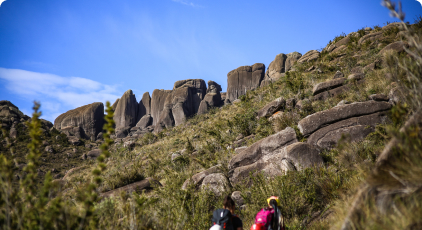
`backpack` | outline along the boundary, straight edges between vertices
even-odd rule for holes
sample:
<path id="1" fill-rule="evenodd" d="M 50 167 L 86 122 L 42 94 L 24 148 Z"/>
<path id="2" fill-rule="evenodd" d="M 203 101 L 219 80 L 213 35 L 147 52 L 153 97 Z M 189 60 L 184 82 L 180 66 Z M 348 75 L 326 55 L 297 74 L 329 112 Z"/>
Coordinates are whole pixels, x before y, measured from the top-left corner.
<path id="1" fill-rule="evenodd" d="M 234 230 L 232 222 L 232 215 L 230 211 L 226 209 L 218 209 L 213 212 L 212 223 L 212 225 L 217 225 L 221 226 L 222 229 L 227 230 Z"/>
<path id="2" fill-rule="evenodd" d="M 272 218 L 274 211 L 274 210 L 269 208 L 265 208 L 263 209 L 257 213 L 255 220 L 255 224 L 258 224 L 264 226 L 264 229 L 268 229 L 269 225 L 270 226 Z"/>

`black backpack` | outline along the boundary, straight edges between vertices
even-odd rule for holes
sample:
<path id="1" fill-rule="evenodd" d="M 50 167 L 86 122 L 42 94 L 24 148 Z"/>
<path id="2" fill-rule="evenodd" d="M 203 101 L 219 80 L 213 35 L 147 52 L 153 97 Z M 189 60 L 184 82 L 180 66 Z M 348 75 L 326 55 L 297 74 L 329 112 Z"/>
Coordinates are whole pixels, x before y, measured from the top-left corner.
<path id="1" fill-rule="evenodd" d="M 223 229 L 228 230 L 234 230 L 232 222 L 232 215 L 230 211 L 226 209 L 218 209 L 213 212 L 212 223 L 212 225 L 216 225 L 216 224 L 220 225 Z"/>

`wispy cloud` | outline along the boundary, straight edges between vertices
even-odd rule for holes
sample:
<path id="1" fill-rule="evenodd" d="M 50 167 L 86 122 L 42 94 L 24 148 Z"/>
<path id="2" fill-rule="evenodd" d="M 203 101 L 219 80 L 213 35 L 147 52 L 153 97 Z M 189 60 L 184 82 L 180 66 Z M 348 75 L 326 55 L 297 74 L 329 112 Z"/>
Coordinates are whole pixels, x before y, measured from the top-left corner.
<path id="1" fill-rule="evenodd" d="M 174 2 L 189 6 L 194 7 L 203 8 L 204 6 L 196 4 L 195 3 L 183 0 L 171 0 Z"/>
<path id="2" fill-rule="evenodd" d="M 28 99 L 41 101 L 43 110 L 44 118 L 48 120 L 53 121 L 60 114 L 72 109 L 95 102 L 103 102 L 108 101 L 113 102 L 117 98 L 119 93 L 116 86 L 105 85 L 99 82 L 84 78 L 76 77 L 64 77 L 52 74 L 34 72 L 18 69 L 8 69 L 0 67 L 0 79 L 6 80 L 4 87 L 8 90 L 10 94 L 21 96 Z"/>

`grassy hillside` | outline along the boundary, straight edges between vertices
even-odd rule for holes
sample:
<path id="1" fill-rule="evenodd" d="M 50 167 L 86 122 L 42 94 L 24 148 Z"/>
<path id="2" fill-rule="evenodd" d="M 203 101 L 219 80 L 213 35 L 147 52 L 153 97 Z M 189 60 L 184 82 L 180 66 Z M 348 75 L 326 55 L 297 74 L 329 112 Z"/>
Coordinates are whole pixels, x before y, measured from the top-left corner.
<path id="1" fill-rule="evenodd" d="M 268 178 L 260 174 L 252 176 L 253 186 L 239 185 L 226 188 L 226 195 L 239 190 L 246 203 L 238 212 L 247 230 L 253 223 L 255 215 L 266 203 L 266 198 L 275 195 L 281 197 L 282 211 L 289 229 L 327 229 L 331 228 L 360 229 L 417 229 L 421 226 L 422 150 L 422 126 L 418 121 L 405 126 L 406 121 L 420 113 L 422 100 L 420 78 L 422 72 L 421 61 L 422 46 L 419 38 L 422 31 L 422 22 L 419 18 L 403 32 L 396 27 L 384 30 L 376 26 L 370 33 L 383 32 L 380 40 L 358 44 L 359 39 L 367 34 L 364 29 L 358 30 L 341 52 L 322 51 L 320 58 L 310 63 L 297 63 L 294 70 L 270 85 L 249 92 L 240 98 L 240 102 L 211 110 L 208 114 L 192 117 L 184 124 L 155 134 L 149 133 L 138 139 L 135 147 L 124 147 L 123 143 L 110 145 L 111 141 L 106 137 L 103 149 L 110 149 L 110 157 L 100 157 L 104 163 L 95 160 L 79 161 L 78 155 L 67 157 L 67 164 L 60 161 L 63 155 L 51 157 L 42 163 L 47 156 L 41 155 L 39 139 L 36 132 L 36 118 L 33 118 L 32 136 L 19 137 L 15 149 L 19 154 L 11 155 L 9 146 L 2 147 L 1 165 L 0 224 L 3 229 L 38 228 L 161 229 L 209 229 L 213 209 L 221 206 L 223 197 L 219 197 L 207 190 L 198 189 L 192 186 L 185 190 L 180 189 L 184 182 L 195 174 L 216 165 L 228 177 L 228 162 L 236 153 L 233 146 L 239 138 L 248 137 L 246 145 L 250 146 L 257 141 L 288 127 L 295 128 L 299 141 L 306 141 L 297 128 L 298 121 L 311 114 L 334 107 L 342 100 L 353 102 L 367 101 L 372 94 L 388 94 L 393 87 L 400 86 L 406 89 L 407 100 L 394 106 L 389 115 L 390 123 L 377 126 L 376 131 L 357 143 L 352 143 L 345 137 L 336 148 L 322 152 L 324 166 L 289 172 L 283 176 Z M 312 99 L 312 87 L 333 77 L 338 70 L 346 76 L 351 74 L 353 68 L 366 66 L 375 62 L 373 69 L 365 68 L 365 81 L 349 80 L 350 90 L 327 100 L 312 101 L 301 108 L 291 107 L 280 117 L 271 122 L 267 118 L 256 119 L 256 112 L 270 102 L 277 98 Z M 22 169 L 25 173 L 19 181 L 13 174 L 14 160 L 30 166 L 40 164 L 42 171 L 60 170 L 62 176 L 71 167 L 79 166 L 64 179 L 52 181 L 50 174 L 40 176 L 47 181 L 38 186 L 27 180 L 35 175 L 36 169 L 29 167 Z M 162 186 L 156 185 L 152 191 L 135 194 L 122 193 L 114 198 L 99 199 L 99 194 L 139 181 L 145 178 L 152 178 L 160 182 Z M 381 50 L 389 44 L 403 39 L 408 42 L 413 56 L 407 52 L 379 54 Z M 396 146 L 383 163 L 379 163 L 379 157 L 387 155 L 384 150 L 393 139 Z M 23 159 L 25 146 L 29 143 L 33 145 L 29 149 L 36 157 Z M 346 35 L 341 35 L 331 40 L 327 47 L 341 40 Z M 395 191 L 396 196 L 379 196 L 390 191 Z M 53 133 L 50 140 L 57 140 L 58 133 Z M 69 149 L 66 143 L 55 143 Z M 316 71 L 307 71 L 313 66 Z M 172 160 L 173 153 L 179 154 Z M 79 153 L 87 150 L 80 148 Z"/>

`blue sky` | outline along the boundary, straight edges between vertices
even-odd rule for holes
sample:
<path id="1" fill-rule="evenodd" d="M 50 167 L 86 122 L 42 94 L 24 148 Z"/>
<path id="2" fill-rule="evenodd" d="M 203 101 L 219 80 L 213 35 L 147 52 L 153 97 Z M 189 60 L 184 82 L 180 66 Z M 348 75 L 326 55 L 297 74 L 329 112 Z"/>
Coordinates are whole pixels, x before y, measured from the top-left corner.
<path id="1" fill-rule="evenodd" d="M 277 54 L 297 51 L 303 54 L 310 50 L 323 48 L 332 39 L 343 32 L 347 34 L 367 26 L 384 25 L 395 20 L 389 17 L 388 10 L 382 7 L 379 0 L 329 1 L 279 0 L 246 0 L 242 1 L 226 0 L 38 0 L 6 0 L 0 7 L 0 100 L 8 100 L 15 104 L 25 113 L 30 115 L 33 100 L 38 100 L 42 103 L 43 118 L 52 121 L 60 114 L 80 106 L 94 102 L 113 101 L 129 89 L 133 90 L 139 101 L 144 92 L 151 92 L 155 89 L 172 89 L 174 82 L 181 79 L 198 78 L 217 81 L 225 91 L 227 84 L 227 73 L 240 66 L 263 62 L 267 67 Z M 414 0 L 402 1 L 407 21 L 413 23 L 415 18 L 422 13 L 421 4 Z"/>

